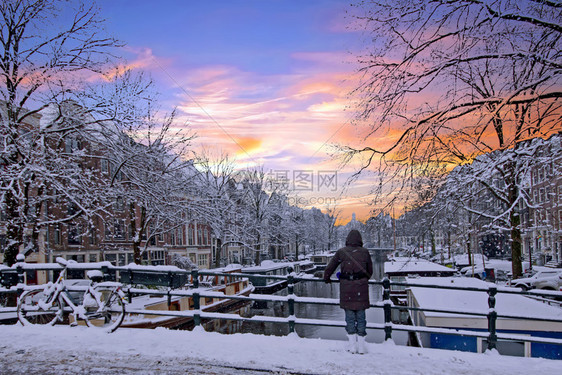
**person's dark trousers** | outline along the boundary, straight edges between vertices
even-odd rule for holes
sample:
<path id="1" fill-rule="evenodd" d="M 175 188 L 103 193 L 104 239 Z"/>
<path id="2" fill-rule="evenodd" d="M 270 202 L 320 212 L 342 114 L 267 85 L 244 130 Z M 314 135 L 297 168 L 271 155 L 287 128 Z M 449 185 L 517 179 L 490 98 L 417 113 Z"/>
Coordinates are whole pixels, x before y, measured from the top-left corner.
<path id="1" fill-rule="evenodd" d="M 366 324 L 367 326 L 366 318 L 366 314 L 365 310 L 351 310 L 345 309 L 346 332 L 350 335 L 356 334 L 363 337 L 366 336 Z"/>

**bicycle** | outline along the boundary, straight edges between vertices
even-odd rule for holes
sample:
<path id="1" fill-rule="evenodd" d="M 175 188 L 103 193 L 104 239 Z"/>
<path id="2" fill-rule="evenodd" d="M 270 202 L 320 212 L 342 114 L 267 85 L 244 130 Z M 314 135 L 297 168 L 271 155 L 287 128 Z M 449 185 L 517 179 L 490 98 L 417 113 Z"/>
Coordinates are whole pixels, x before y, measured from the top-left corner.
<path id="1" fill-rule="evenodd" d="M 64 320 L 64 312 L 69 312 L 68 319 L 72 327 L 83 323 L 85 326 L 99 328 L 112 332 L 116 330 L 122 323 L 125 315 L 125 295 L 121 289 L 121 284 L 116 282 L 102 282 L 103 274 L 98 270 L 91 270 L 86 273 L 90 281 L 82 294 L 76 290 L 82 291 L 85 287 L 69 289 L 65 282 L 69 262 L 62 258 L 57 258 L 56 261 L 64 267 L 56 281 L 27 290 L 18 298 L 17 315 L 22 325 L 33 325 L 37 324 L 54 325 Z M 76 301 L 77 297 L 82 297 L 80 301 Z"/>

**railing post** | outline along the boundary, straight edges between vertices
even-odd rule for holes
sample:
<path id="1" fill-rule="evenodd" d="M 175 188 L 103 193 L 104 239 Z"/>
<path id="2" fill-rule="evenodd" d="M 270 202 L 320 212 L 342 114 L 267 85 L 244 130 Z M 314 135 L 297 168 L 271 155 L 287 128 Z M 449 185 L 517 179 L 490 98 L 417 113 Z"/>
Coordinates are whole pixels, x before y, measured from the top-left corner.
<path id="1" fill-rule="evenodd" d="M 18 283 L 22 284 L 25 282 L 24 271 L 23 267 L 21 262 L 18 261 L 17 265 L 16 263 L 16 271 L 18 275 Z"/>
<path id="2" fill-rule="evenodd" d="M 169 309 L 172 303 L 171 299 L 171 295 L 170 293 L 172 288 L 171 285 L 171 271 L 168 271 L 167 276 L 168 281 L 167 296 L 167 305 Z"/>
<path id="3" fill-rule="evenodd" d="M 21 259 L 21 258 L 18 253 L 18 262 L 16 265 L 16 271 L 18 275 L 18 280 L 17 295 L 16 299 L 20 299 L 18 298 L 23 294 L 24 288 L 21 286 L 25 283 L 24 270 L 22 264 L 25 260 L 25 258 Z"/>
<path id="4" fill-rule="evenodd" d="M 191 271 L 192 279 L 193 288 L 199 288 L 199 282 L 198 273 L 198 269 L 194 269 Z"/>
<path id="5" fill-rule="evenodd" d="M 384 319 L 385 327 L 384 325 L 385 337 L 385 341 L 392 339 L 392 329 L 391 312 L 390 289 L 390 280 L 386 277 L 382 280 L 383 292 L 383 303 Z"/>
<path id="6" fill-rule="evenodd" d="M 101 271 L 103 275 L 103 279 L 104 281 L 109 280 L 109 267 L 106 265 L 102 265 L 101 267 Z M 133 283 L 131 277 L 131 284 Z"/>
<path id="7" fill-rule="evenodd" d="M 193 298 L 194 306 L 194 321 L 195 327 L 201 326 L 200 325 L 201 321 L 200 314 L 200 295 L 198 292 L 194 292 L 192 298 Z M 193 288 L 197 289 L 199 286 L 198 271 L 199 270 L 195 269 L 191 271 L 192 275 L 192 278 Z"/>
<path id="8" fill-rule="evenodd" d="M 200 326 L 201 322 L 200 311 L 200 295 L 198 292 L 194 292 L 196 293 L 193 293 L 194 311 L 194 323 L 196 327 Z"/>
<path id="9" fill-rule="evenodd" d="M 290 274 L 289 276 L 288 274 L 288 303 L 289 315 L 288 319 L 289 327 L 289 333 L 294 333 L 295 329 L 295 311 L 294 307 L 295 303 L 294 288 L 294 276 Z"/>
<path id="10" fill-rule="evenodd" d="M 489 307 L 488 318 L 488 330 L 489 334 L 488 343 L 488 350 L 496 349 L 497 339 L 496 325 L 497 321 L 497 312 L 495 308 L 496 302 L 497 287 L 491 286 L 488 290 L 488 303 Z"/>

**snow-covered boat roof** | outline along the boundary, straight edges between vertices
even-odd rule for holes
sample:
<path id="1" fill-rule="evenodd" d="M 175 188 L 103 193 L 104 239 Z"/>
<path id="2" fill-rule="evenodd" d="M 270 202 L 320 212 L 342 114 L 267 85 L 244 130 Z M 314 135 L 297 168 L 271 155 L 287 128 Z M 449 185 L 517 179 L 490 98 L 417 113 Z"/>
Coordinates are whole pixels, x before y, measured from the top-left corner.
<path id="1" fill-rule="evenodd" d="M 133 263 L 131 263 L 124 267 L 124 268 L 132 270 L 145 271 L 149 271 L 172 272 L 185 272 L 185 270 L 183 270 L 175 266 L 169 265 L 140 265 Z"/>
<path id="2" fill-rule="evenodd" d="M 453 274 L 456 271 L 452 269 L 423 259 L 403 257 L 396 257 L 384 263 L 384 272 L 388 274 L 394 274 L 398 273 L 407 274 L 417 274 L 427 272 L 436 272 Z"/>
<path id="3" fill-rule="evenodd" d="M 241 271 L 243 267 L 241 264 L 236 264 L 232 263 L 234 264 L 229 264 L 224 267 L 210 269 L 209 271 L 227 273 L 225 272 Z"/>
<path id="4" fill-rule="evenodd" d="M 248 267 L 243 268 L 243 272 L 259 272 L 277 269 L 286 268 L 292 266 L 292 264 L 288 262 L 275 262 L 268 260 L 265 261 L 261 262 L 262 263 L 258 266 L 254 266 Z"/>
<path id="5" fill-rule="evenodd" d="M 502 287 L 475 278 L 459 277 L 425 277 L 421 278 L 407 278 L 407 283 L 418 284 L 426 284 L 448 286 L 457 286 L 463 288 L 477 288 L 486 289 L 490 286 L 496 286 L 499 291 L 496 296 L 495 311 L 500 315 L 506 315 L 536 318 L 555 319 L 562 320 L 562 309 L 527 297 L 523 295 L 501 293 L 500 290 L 515 290 L 514 288 Z M 424 312 L 426 318 L 434 318 L 451 321 L 451 319 L 459 320 L 467 318 L 487 321 L 487 318 L 473 315 L 467 315 L 471 312 L 489 313 L 488 294 L 484 291 L 477 291 L 450 289 L 438 289 L 412 286 L 409 293 L 414 297 L 417 304 L 420 308 L 449 310 L 461 312 L 465 315 L 428 311 Z M 554 331 L 562 331 L 562 323 L 540 322 L 513 318 L 522 329 L 524 325 L 527 330 L 544 330 L 540 328 L 548 324 L 548 329 Z M 499 317 L 498 321 L 503 320 Z"/>

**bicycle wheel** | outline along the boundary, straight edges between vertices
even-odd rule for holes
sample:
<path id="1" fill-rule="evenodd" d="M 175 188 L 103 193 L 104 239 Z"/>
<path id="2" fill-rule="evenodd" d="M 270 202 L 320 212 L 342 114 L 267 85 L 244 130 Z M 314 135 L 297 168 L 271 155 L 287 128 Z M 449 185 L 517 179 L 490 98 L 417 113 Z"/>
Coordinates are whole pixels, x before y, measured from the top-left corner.
<path id="1" fill-rule="evenodd" d="M 109 332 L 115 331 L 123 321 L 125 314 L 125 305 L 121 297 L 116 291 L 110 290 L 98 290 L 93 292 L 99 293 L 99 299 L 101 302 L 101 307 L 100 305 L 95 297 L 89 291 L 85 293 L 83 304 L 85 311 L 85 322 L 90 327 L 103 329 Z"/>
<path id="2" fill-rule="evenodd" d="M 17 316 L 22 325 L 32 325 L 36 324 L 49 325 L 53 325 L 62 320 L 63 314 L 63 307 L 59 299 L 56 300 L 49 304 L 46 303 L 48 297 L 42 289 L 28 290 L 20 296 L 17 307 Z"/>

